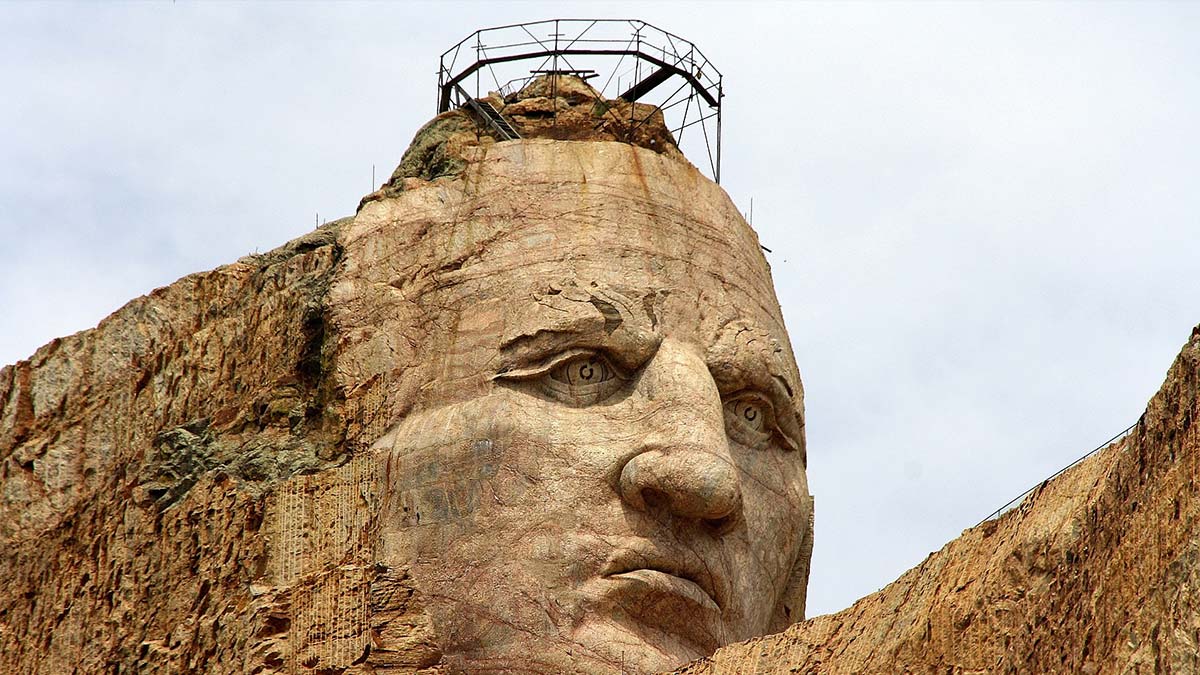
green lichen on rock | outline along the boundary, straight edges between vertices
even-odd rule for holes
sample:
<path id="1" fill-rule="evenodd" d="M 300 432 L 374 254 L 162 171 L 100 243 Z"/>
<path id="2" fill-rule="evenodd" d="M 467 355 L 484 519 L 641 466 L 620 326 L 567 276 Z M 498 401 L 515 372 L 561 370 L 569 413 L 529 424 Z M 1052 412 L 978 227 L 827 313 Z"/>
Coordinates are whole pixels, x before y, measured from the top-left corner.
<path id="1" fill-rule="evenodd" d="M 466 161 L 463 157 L 465 148 L 481 144 L 477 125 L 466 111 L 460 109 L 441 114 L 425 125 L 418 131 L 388 183 L 394 186 L 400 186 L 404 178 L 418 178 L 427 180 L 460 174 L 466 167 Z"/>

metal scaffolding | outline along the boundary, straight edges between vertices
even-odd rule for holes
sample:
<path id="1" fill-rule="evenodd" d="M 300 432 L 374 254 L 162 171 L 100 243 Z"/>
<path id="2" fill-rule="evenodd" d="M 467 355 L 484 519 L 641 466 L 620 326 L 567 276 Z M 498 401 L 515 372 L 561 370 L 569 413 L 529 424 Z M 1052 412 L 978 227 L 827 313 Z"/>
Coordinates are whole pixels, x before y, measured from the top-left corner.
<path id="1" fill-rule="evenodd" d="M 681 150 L 703 147 L 712 179 L 720 183 L 722 75 L 692 42 L 639 20 L 601 19 L 554 19 L 477 30 L 442 54 L 439 62 L 437 111 L 443 113 L 454 107 L 462 107 L 494 90 L 503 97 L 518 91 L 536 78 L 548 74 L 570 74 L 586 79 L 605 77 L 604 85 L 596 88 L 602 98 L 639 102 L 653 107 L 645 116 L 635 117 L 637 106 L 631 106 L 631 121 L 635 128 L 660 112 Z M 660 87 L 672 79 L 680 83 L 675 87 Z M 699 125 L 700 133 L 684 131 Z M 530 61 L 537 63 L 535 68 L 527 69 Z"/>

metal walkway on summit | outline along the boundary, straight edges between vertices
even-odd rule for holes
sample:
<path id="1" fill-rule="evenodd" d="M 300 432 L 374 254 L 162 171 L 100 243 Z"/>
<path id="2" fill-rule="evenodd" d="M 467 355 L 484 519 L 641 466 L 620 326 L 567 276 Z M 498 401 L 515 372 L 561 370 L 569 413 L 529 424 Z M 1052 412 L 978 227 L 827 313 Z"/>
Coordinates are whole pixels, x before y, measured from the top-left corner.
<path id="1" fill-rule="evenodd" d="M 720 183 L 722 76 L 693 43 L 642 21 L 610 19 L 556 19 L 479 29 L 443 53 L 439 61 L 438 114 L 456 107 L 468 107 L 502 140 L 521 138 L 502 112 L 483 99 L 491 90 L 505 97 L 520 90 L 536 78 L 550 74 L 572 74 L 587 79 L 607 76 L 604 85 L 596 88 L 601 97 L 653 106 L 639 123 L 660 112 L 685 156 L 707 156 L 710 177 Z M 690 154 L 685 146 L 684 131 L 695 126 L 701 131 L 688 135 Z M 672 80 L 679 82 L 678 87 L 661 87 Z M 538 66 L 528 69 L 530 60 Z"/>

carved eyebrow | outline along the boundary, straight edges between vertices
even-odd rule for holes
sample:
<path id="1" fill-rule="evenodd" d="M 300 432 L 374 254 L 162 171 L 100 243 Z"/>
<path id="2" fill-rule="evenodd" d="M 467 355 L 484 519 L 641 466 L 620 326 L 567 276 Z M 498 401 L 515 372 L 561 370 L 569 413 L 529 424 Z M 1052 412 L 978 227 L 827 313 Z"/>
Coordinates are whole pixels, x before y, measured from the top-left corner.
<path id="1" fill-rule="evenodd" d="M 782 350 L 770 334 L 743 320 L 727 322 L 715 335 L 705 354 L 706 363 L 720 387 L 723 383 L 740 388 L 752 384 L 766 393 L 780 387 L 783 398 L 791 399 L 796 390 L 787 378 L 785 362 L 780 357 Z"/>
<path id="2" fill-rule="evenodd" d="M 613 320 L 610 314 L 598 312 L 590 315 L 566 317 L 505 340 L 500 345 L 500 373 L 527 365 L 529 361 L 541 359 L 571 348 L 588 348 L 604 352 L 620 367 L 629 372 L 637 370 L 656 352 L 662 336 L 629 325 L 626 321 L 616 329 L 612 329 Z"/>
<path id="3" fill-rule="evenodd" d="M 707 366 L 723 396 L 747 388 L 752 388 L 770 396 L 775 404 L 791 407 L 794 390 L 785 376 L 774 372 L 781 369 L 772 367 L 771 359 L 765 357 L 759 352 L 746 353 L 751 350 L 735 350 L 735 361 L 727 360 L 728 352 L 716 359 L 710 357 Z"/>
<path id="4" fill-rule="evenodd" d="M 563 283 L 533 297 L 531 303 L 518 306 L 507 325 L 499 347 L 502 373 L 509 369 L 528 365 L 530 360 L 543 358 L 569 348 L 588 348 L 605 352 L 616 365 L 632 372 L 646 362 L 657 350 L 661 337 L 654 329 L 656 321 L 645 313 L 651 309 L 632 301 L 623 293 L 595 284 L 583 287 L 573 283 Z"/>
<path id="5" fill-rule="evenodd" d="M 741 322 L 724 326 L 706 353 L 706 363 L 723 397 L 747 388 L 756 390 L 768 396 L 776 409 L 778 421 L 785 433 L 796 436 L 795 442 L 801 442 L 800 435 L 804 425 L 803 415 L 795 399 L 797 389 L 789 379 L 782 351 L 770 336 Z"/>

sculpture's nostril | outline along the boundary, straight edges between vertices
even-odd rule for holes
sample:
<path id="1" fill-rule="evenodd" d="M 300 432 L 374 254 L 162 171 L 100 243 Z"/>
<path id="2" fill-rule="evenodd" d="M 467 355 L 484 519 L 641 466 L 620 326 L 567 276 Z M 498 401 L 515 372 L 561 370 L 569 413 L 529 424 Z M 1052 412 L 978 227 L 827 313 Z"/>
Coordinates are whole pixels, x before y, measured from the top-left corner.
<path id="1" fill-rule="evenodd" d="M 722 517 L 706 519 L 704 520 L 705 524 L 713 534 L 722 535 L 732 530 L 736 524 L 738 519 L 733 513 Z"/>

